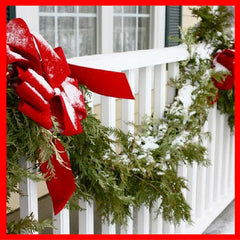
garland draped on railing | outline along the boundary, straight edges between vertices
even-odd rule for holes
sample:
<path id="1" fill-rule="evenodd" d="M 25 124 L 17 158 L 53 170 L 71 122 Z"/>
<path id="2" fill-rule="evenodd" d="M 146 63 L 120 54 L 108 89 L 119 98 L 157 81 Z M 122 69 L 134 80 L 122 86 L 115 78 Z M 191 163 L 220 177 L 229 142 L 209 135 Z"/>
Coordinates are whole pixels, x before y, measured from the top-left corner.
<path id="1" fill-rule="evenodd" d="M 213 79 L 221 82 L 226 81 L 225 77 L 231 69 L 219 73 L 212 66 L 213 57 L 216 52 L 232 48 L 234 41 L 228 31 L 230 25 L 229 20 L 230 14 L 225 6 L 221 6 L 216 9 L 209 7 L 194 8 L 192 11 L 194 15 L 201 18 L 199 24 L 182 33 L 183 43 L 186 44 L 189 55 L 188 59 L 180 63 L 180 75 L 175 79 L 171 79 L 171 85 L 177 89 L 177 95 L 172 104 L 166 107 L 163 119 L 155 119 L 155 117 L 146 117 L 141 126 L 136 126 L 136 134 L 124 133 L 120 130 L 104 127 L 92 113 L 85 98 L 87 116 L 82 122 L 83 133 L 72 136 L 59 135 L 56 131 L 51 132 L 41 127 L 27 117 L 17 109 L 18 103 L 18 96 L 10 84 L 7 89 L 7 201 L 10 197 L 10 193 L 19 191 L 17 184 L 24 177 L 29 177 L 35 180 L 42 180 L 41 173 L 33 174 L 22 168 L 19 164 L 19 160 L 23 155 L 28 160 L 38 165 L 37 160 L 51 164 L 51 160 L 54 150 L 50 143 L 53 137 L 59 141 L 68 153 L 76 186 L 75 191 L 69 202 L 70 208 L 81 208 L 78 204 L 78 198 L 95 201 L 99 214 L 103 219 L 121 224 L 126 224 L 127 217 L 131 215 L 131 207 L 139 207 L 143 204 L 150 207 L 161 197 L 161 202 L 157 210 L 157 214 L 161 214 L 165 220 L 176 223 L 183 221 L 191 222 L 190 208 L 181 191 L 187 188 L 187 180 L 177 175 L 177 169 L 180 163 L 191 165 L 194 161 L 205 166 L 209 163 L 206 149 L 203 145 L 204 139 L 208 137 L 210 133 L 203 133 L 202 128 L 218 92 L 218 106 L 221 111 L 230 115 L 230 123 L 234 123 L 234 89 L 224 90 L 219 90 L 215 87 Z M 38 223 L 32 220 L 32 215 L 24 221 L 8 224 L 8 233 L 19 233 L 23 230 L 34 231 L 42 230 L 42 226 L 49 226 L 49 222 Z M 200 43 L 211 53 L 203 58 L 194 46 Z M 191 91 L 191 101 L 185 102 L 182 96 L 184 89 Z M 89 94 L 86 87 L 81 86 L 84 96 Z M 227 99 L 225 95 L 231 98 L 231 106 L 227 105 Z M 204 26 L 211 23 L 216 24 L 214 28 Z M 27 220 L 32 221 L 32 225 L 25 224 Z M 118 152 L 111 147 L 116 144 Z M 56 130 L 58 124 L 53 121 Z M 108 138 L 114 134 L 115 138 Z"/>

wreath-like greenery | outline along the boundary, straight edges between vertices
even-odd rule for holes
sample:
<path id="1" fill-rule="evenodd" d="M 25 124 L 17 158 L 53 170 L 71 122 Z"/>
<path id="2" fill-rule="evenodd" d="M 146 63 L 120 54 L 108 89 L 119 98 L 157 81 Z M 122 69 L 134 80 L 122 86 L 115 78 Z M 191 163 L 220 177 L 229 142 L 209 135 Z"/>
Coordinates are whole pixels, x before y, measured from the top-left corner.
<path id="1" fill-rule="evenodd" d="M 35 180 L 44 180 L 39 172 L 34 174 L 20 166 L 19 159 L 24 157 L 38 166 L 38 158 L 43 162 L 48 161 L 53 153 L 53 146 L 48 143 L 54 134 L 61 142 L 68 152 L 77 188 L 69 203 L 70 208 L 82 208 L 77 204 L 80 197 L 87 201 L 94 200 L 97 206 L 99 214 L 106 220 L 122 224 L 126 224 L 127 217 L 131 215 L 130 207 L 139 207 L 143 205 L 151 207 L 160 197 L 161 201 L 156 214 L 161 214 L 165 220 L 176 223 L 183 221 L 191 222 L 190 208 L 181 191 L 187 188 L 187 180 L 177 175 L 177 170 L 180 163 L 191 165 L 194 161 L 207 167 L 209 161 L 206 149 L 203 144 L 204 139 L 209 136 L 209 133 L 204 133 L 202 129 L 212 105 L 208 99 L 215 98 L 217 90 L 211 80 L 215 73 L 211 66 L 212 55 L 219 49 L 229 48 L 233 46 L 234 41 L 228 31 L 230 27 L 229 19 L 231 15 L 226 7 L 222 6 L 215 9 L 204 6 L 192 9 L 193 14 L 201 19 L 199 24 L 182 33 L 183 43 L 186 44 L 189 55 L 188 59 L 180 63 L 180 75 L 175 79 L 171 79 L 171 85 L 177 89 L 177 95 L 172 104 L 166 107 L 163 119 L 157 119 L 153 116 L 145 118 L 142 125 L 138 126 L 135 134 L 126 134 L 119 130 L 105 127 L 91 112 L 89 106 L 87 118 L 82 122 L 84 130 L 82 134 L 69 137 L 58 135 L 42 128 L 17 110 L 18 99 L 10 83 L 7 88 L 7 202 L 12 192 L 20 193 L 17 184 L 26 176 Z M 8 233 L 20 233 L 24 231 L 40 231 L 45 227 L 51 226 L 51 220 L 36 222 L 31 215 L 19 221 L 8 223 Z M 234 89 L 229 92 L 220 93 L 218 105 L 222 113 L 230 114 L 231 124 L 234 124 Z M 204 44 L 208 48 L 213 50 L 207 58 L 202 58 L 195 46 L 199 43 Z M 191 88 L 191 103 L 185 103 L 180 92 L 185 88 Z M 118 147 L 118 153 L 112 147 L 115 143 Z M 85 96 L 90 93 L 84 88 Z M 114 140 L 108 136 L 115 134 Z"/>

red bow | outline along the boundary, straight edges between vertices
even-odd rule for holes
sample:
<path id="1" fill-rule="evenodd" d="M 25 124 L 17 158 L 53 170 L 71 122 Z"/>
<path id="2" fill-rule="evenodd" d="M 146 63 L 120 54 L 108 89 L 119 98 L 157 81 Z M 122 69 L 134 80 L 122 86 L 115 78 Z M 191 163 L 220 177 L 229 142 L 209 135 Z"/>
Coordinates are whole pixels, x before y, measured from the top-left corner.
<path id="1" fill-rule="evenodd" d="M 214 100 L 212 101 L 212 105 L 216 102 L 217 102 L 219 94 L 219 90 L 229 90 L 233 88 L 235 79 L 235 53 L 233 50 L 227 49 L 223 49 L 225 50 L 220 51 L 215 54 L 213 58 L 212 67 L 217 69 L 218 68 L 223 68 L 220 70 L 227 70 L 231 73 L 229 74 L 224 76 L 224 78 L 219 81 L 217 79 L 213 78 L 212 79 L 213 82 L 218 91 Z"/>
<path id="2" fill-rule="evenodd" d="M 225 79 L 221 79 L 220 82 L 213 78 L 214 85 L 219 89 L 222 90 L 228 90 L 233 88 L 235 76 L 235 52 L 229 49 L 225 49 L 221 51 L 216 53 L 213 58 L 213 65 L 214 69 L 217 65 L 221 65 L 229 71 L 231 72 L 226 77 L 225 75 Z"/>
<path id="3" fill-rule="evenodd" d="M 81 122 L 86 116 L 86 111 L 83 94 L 78 87 L 78 83 L 84 84 L 91 90 L 104 95 L 125 98 L 134 99 L 126 78 L 125 74 L 121 73 L 68 65 L 62 49 L 58 48 L 52 49 L 50 45 L 39 35 L 33 35 L 29 30 L 25 22 L 21 19 L 13 19 L 7 23 L 7 64 L 12 64 L 16 67 L 20 81 L 14 83 L 15 90 L 19 97 L 19 110 L 43 127 L 51 130 L 53 125 L 51 116 L 54 116 L 59 125 L 60 133 L 64 135 L 74 135 L 82 132 Z M 75 189 L 75 184 L 72 172 L 70 170 L 70 162 L 64 149 L 60 142 L 58 141 L 54 143 L 59 152 L 66 167 L 60 167 L 55 154 L 51 160 L 55 170 L 55 180 L 48 180 L 47 185 L 53 201 L 54 211 L 56 215 L 64 206 Z M 41 167 L 42 173 L 47 173 L 47 167 L 43 163 Z M 61 195 L 65 195 L 64 199 Z M 59 187 L 52 187 L 57 185 Z"/>

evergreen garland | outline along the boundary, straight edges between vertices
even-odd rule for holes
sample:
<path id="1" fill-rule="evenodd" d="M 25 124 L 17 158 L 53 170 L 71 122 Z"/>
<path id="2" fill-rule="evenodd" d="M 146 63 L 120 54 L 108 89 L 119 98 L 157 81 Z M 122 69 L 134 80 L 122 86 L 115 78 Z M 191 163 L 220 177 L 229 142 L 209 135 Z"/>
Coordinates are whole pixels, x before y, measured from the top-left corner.
<path id="1" fill-rule="evenodd" d="M 180 63 L 180 76 L 171 80 L 171 85 L 177 89 L 177 95 L 172 104 L 166 107 L 163 119 L 146 116 L 141 126 L 136 126 L 136 134 L 124 133 L 118 129 L 114 129 L 103 126 L 99 120 L 93 115 L 88 106 L 88 114 L 86 119 L 82 121 L 83 129 L 83 134 L 68 137 L 52 133 L 40 127 L 17 110 L 18 99 L 10 83 L 7 89 L 7 202 L 12 192 L 20 193 L 17 184 L 25 177 L 29 177 L 34 180 L 42 180 L 43 178 L 39 172 L 35 174 L 20 166 L 19 160 L 23 157 L 32 162 L 38 167 L 37 159 L 41 159 L 41 163 L 48 161 L 51 167 L 50 157 L 55 150 L 53 145 L 49 144 L 53 136 L 59 139 L 68 153 L 77 188 L 68 204 L 70 208 L 81 209 L 77 201 L 80 197 L 87 201 L 94 200 L 97 206 L 99 214 L 105 220 L 124 225 L 127 221 L 128 216 L 132 217 L 130 207 L 138 208 L 142 205 L 152 207 L 160 197 L 161 201 L 155 214 L 161 214 L 166 221 L 177 223 L 184 221 L 191 222 L 190 208 L 181 191 L 187 188 L 187 180 L 177 175 L 178 167 L 182 164 L 191 165 L 195 162 L 207 166 L 209 162 L 207 151 L 203 143 L 210 135 L 201 130 L 207 118 L 209 110 L 212 106 L 209 99 L 214 98 L 217 91 L 211 79 L 214 73 L 211 67 L 212 53 L 206 58 L 201 57 L 194 45 L 201 42 L 213 52 L 219 49 L 232 47 L 233 41 L 226 30 L 229 26 L 229 13 L 226 7 L 221 6 L 214 10 L 210 7 L 203 7 L 191 9 L 194 15 L 201 18 L 199 24 L 182 33 L 183 39 L 189 53 L 189 58 Z M 51 226 L 51 222 L 47 220 L 43 223 L 35 221 L 31 215 L 17 223 L 8 223 L 8 233 L 19 233 L 25 230 L 34 231 Z M 220 93 L 218 106 L 225 106 L 220 108 L 221 112 L 232 114 L 231 123 L 234 123 L 234 109 L 228 106 L 234 106 L 234 89 L 232 93 L 228 92 Z M 182 97 L 181 91 L 185 88 L 191 88 L 191 103 L 186 103 Z M 89 94 L 87 89 L 83 88 L 85 95 Z M 209 24 L 214 24 L 214 27 L 209 27 Z M 114 135 L 113 139 L 108 136 Z M 230 99 L 227 104 L 226 99 Z"/>

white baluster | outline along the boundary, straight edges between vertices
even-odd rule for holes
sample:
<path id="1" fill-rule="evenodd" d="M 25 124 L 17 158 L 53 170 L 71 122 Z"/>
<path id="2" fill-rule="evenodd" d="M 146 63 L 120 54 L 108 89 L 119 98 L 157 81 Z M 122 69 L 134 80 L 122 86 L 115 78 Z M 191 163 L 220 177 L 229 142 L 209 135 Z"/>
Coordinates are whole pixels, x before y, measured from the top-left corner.
<path id="1" fill-rule="evenodd" d="M 144 115 L 146 115 L 150 116 L 151 114 L 151 93 L 152 73 L 152 69 L 151 67 L 148 67 L 140 69 L 139 84 L 139 123 L 141 123 L 143 119 Z M 150 216 L 149 212 L 149 208 L 145 206 L 142 206 L 137 212 L 137 233 L 140 234 L 149 234 L 150 226 L 150 222 L 149 220 Z"/>
<path id="2" fill-rule="evenodd" d="M 150 219 L 151 223 L 150 224 L 150 233 L 153 234 L 162 234 L 163 232 L 163 221 L 162 216 L 160 213 L 156 218 L 156 212 L 157 208 L 161 205 L 161 199 L 158 199 L 154 204 L 151 210 Z"/>
<path id="3" fill-rule="evenodd" d="M 121 127 L 124 133 L 125 131 L 125 133 L 129 132 L 133 134 L 134 132 L 134 126 L 131 124 L 128 123 L 134 123 L 135 111 L 135 102 L 132 100 L 122 99 L 122 117 L 121 119 L 122 123 Z M 135 81 L 136 71 L 134 70 L 130 70 L 126 72 L 126 75 L 130 86 L 133 93 L 135 92 Z M 120 228 L 120 233 L 123 234 L 132 234 L 133 232 L 133 222 L 132 218 L 128 217 L 127 224 L 127 226 L 123 227 L 122 225 Z M 130 211 L 133 216 L 133 209 L 134 208 L 130 207 Z"/>
<path id="4" fill-rule="evenodd" d="M 34 181 L 28 178 L 26 178 L 20 183 L 19 187 L 22 194 L 20 197 L 20 218 L 24 218 L 32 213 L 33 213 L 34 217 L 34 219 L 38 220 L 38 197 L 37 186 L 37 182 Z M 20 165 L 24 168 L 26 168 L 33 172 L 34 172 L 33 167 L 34 169 L 34 164 L 30 162 L 25 160 L 25 157 L 24 157 L 20 159 Z M 34 232 L 34 234 L 39 234 L 36 232 Z M 25 235 L 28 232 L 24 232 Z"/>
<path id="5" fill-rule="evenodd" d="M 134 133 L 134 126 L 131 124 L 128 123 L 134 123 L 135 111 L 135 102 L 134 100 L 122 99 L 122 113 L 121 122 L 122 122 L 121 126 L 122 132 L 123 130 L 126 134 L 129 130 L 129 132 Z M 133 94 L 134 94 L 135 90 L 135 75 L 136 71 L 134 70 L 130 70 L 126 72 L 126 74 L 127 78 Z"/>
<path id="6" fill-rule="evenodd" d="M 175 63 L 169 63 L 168 66 L 168 79 L 174 78 L 178 76 L 179 74 L 179 65 L 176 61 Z M 176 89 L 170 86 L 168 86 L 167 89 L 167 105 L 168 105 L 172 103 L 174 98 L 176 94 Z"/>
<path id="7" fill-rule="evenodd" d="M 69 209 L 65 208 L 63 210 L 59 212 L 56 216 L 53 216 L 54 223 L 54 227 L 57 229 L 53 229 L 53 234 L 70 234 L 70 221 L 69 217 L 70 213 L 69 214 Z"/>
<path id="8" fill-rule="evenodd" d="M 215 161 L 216 135 L 216 112 L 217 110 L 215 105 L 212 110 L 211 108 L 208 118 L 208 131 L 210 131 L 211 135 L 211 140 L 209 140 L 208 148 L 208 152 L 210 160 L 210 166 L 207 167 L 206 172 L 206 183 L 207 181 L 206 190 L 206 195 L 205 200 L 206 208 L 210 208 L 212 206 L 213 202 L 214 182 L 214 171 Z"/>
<path id="9" fill-rule="evenodd" d="M 222 179 L 221 186 L 222 184 L 221 190 L 221 194 L 223 195 L 227 194 L 227 188 L 229 187 L 227 184 L 228 175 L 229 163 L 229 156 L 230 138 L 230 130 L 228 124 L 228 116 L 226 115 L 224 115 L 224 124 L 223 141 L 224 139 L 223 148 L 223 153 L 222 166 L 221 181 Z"/>
<path id="10" fill-rule="evenodd" d="M 116 125 L 116 100 L 115 98 L 102 96 L 101 98 L 102 104 L 102 117 L 101 115 L 102 124 L 108 127 L 115 127 Z M 103 223 L 102 224 L 102 234 L 115 234 L 116 232 L 116 226 L 117 225 L 105 222 Z M 110 221 L 112 217 L 113 216 L 110 216 Z M 110 137 L 112 137 L 111 135 Z M 113 147 L 114 149 L 114 146 Z"/>
<path id="11" fill-rule="evenodd" d="M 88 202 L 81 199 L 80 201 L 79 199 L 79 206 L 82 206 L 80 207 L 85 209 L 81 211 L 79 211 L 79 234 L 94 234 L 94 210 L 93 201 Z"/>
<path id="12" fill-rule="evenodd" d="M 157 117 L 162 118 L 164 113 L 166 101 L 166 64 L 161 64 L 163 65 L 159 65 L 155 66 L 154 77 L 154 115 Z"/>
<path id="13" fill-rule="evenodd" d="M 215 156 L 215 160 L 214 179 L 214 190 L 213 199 L 214 201 L 218 201 L 219 199 L 222 186 L 221 185 L 221 179 L 223 155 L 224 151 L 223 152 L 224 144 L 223 134 L 224 128 L 224 116 L 217 111 L 216 118 L 217 116 L 217 122 L 216 143 L 215 152 L 216 152 Z"/>
<path id="14" fill-rule="evenodd" d="M 196 201 L 196 217 L 200 217 L 204 212 L 205 206 L 206 188 L 207 183 L 206 180 L 206 167 L 202 166 L 198 166 L 197 181 Z M 202 130 L 203 132 L 207 132 L 208 130 L 208 122 L 206 121 L 204 125 Z M 203 146 L 207 148 L 208 143 L 208 139 L 204 139 Z"/>

